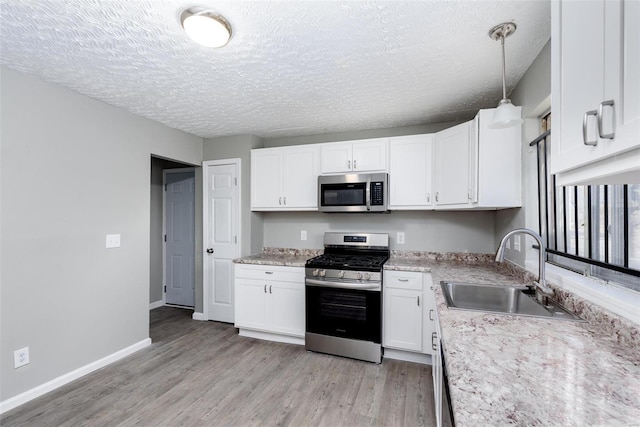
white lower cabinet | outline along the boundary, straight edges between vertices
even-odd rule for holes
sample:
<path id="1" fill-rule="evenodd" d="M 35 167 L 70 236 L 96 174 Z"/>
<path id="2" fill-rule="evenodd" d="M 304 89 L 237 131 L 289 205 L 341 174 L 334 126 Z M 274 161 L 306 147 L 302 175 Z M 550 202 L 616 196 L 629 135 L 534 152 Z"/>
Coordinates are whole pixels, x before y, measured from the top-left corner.
<path id="1" fill-rule="evenodd" d="M 291 267 L 236 264 L 235 271 L 235 296 L 236 300 L 235 327 L 239 328 L 240 335 L 288 343 L 304 344 L 305 324 L 305 300 L 304 267 Z"/>
<path id="2" fill-rule="evenodd" d="M 430 360 L 429 356 L 434 352 L 436 347 L 432 346 L 432 334 L 435 330 L 435 319 L 434 315 L 435 307 L 431 275 L 427 273 L 400 271 L 385 271 L 383 285 L 383 346 L 385 350 L 384 357 L 426 363 Z"/>

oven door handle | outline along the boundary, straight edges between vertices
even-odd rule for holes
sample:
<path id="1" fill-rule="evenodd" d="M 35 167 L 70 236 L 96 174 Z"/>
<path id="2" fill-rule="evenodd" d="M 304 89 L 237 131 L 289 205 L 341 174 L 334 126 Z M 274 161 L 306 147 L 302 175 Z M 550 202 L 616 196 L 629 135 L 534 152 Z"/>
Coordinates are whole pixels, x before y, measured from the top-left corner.
<path id="1" fill-rule="evenodd" d="M 355 283 L 337 282 L 325 281 L 306 278 L 305 280 L 305 284 L 310 285 L 323 287 L 336 288 L 346 289 L 361 290 L 369 290 L 380 291 L 381 289 L 380 284 L 374 283 Z"/>

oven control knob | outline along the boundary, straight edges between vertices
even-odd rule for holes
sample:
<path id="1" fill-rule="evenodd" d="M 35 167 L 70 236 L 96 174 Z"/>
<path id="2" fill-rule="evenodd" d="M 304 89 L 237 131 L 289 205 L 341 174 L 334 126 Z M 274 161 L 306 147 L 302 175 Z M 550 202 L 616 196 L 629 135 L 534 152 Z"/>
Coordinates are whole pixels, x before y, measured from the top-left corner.
<path id="1" fill-rule="evenodd" d="M 363 279 L 362 278 L 362 274 L 361 272 L 357 272 L 356 277 L 359 280 Z"/>
<path id="2" fill-rule="evenodd" d="M 314 269 L 312 273 L 313 276 L 318 276 L 319 272 L 319 270 L 318 269 Z"/>
<path id="3" fill-rule="evenodd" d="M 325 277 L 326 273 L 326 270 L 322 269 L 324 270 L 320 270 L 319 274 L 321 277 Z"/>
<path id="4" fill-rule="evenodd" d="M 366 280 L 370 280 L 371 278 L 371 277 L 370 273 L 365 273 L 364 275 L 364 279 Z"/>
<path id="5" fill-rule="evenodd" d="M 345 273 L 344 271 L 340 271 L 338 275 L 340 279 L 341 278 L 344 278 Z"/>

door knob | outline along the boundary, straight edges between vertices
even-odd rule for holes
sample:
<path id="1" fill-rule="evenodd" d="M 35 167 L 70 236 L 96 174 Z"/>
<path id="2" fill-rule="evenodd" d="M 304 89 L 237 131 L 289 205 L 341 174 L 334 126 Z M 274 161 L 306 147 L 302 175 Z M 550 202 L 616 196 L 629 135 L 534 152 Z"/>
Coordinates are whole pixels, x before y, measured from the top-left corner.
<path id="1" fill-rule="evenodd" d="M 206 251 L 208 254 L 212 254 L 214 253 L 214 249 L 210 248 L 206 249 Z"/>

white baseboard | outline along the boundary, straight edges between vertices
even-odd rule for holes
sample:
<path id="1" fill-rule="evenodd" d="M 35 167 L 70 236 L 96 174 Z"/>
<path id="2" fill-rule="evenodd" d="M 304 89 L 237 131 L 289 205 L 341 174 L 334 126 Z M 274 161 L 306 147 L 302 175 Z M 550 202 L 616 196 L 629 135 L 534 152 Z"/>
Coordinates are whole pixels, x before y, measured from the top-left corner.
<path id="1" fill-rule="evenodd" d="M 75 370 L 60 376 L 20 394 L 0 402 L 0 414 L 4 413 L 71 382 L 81 377 L 117 361 L 138 351 L 150 345 L 151 339 L 147 338 L 134 344 Z"/>
<path id="2" fill-rule="evenodd" d="M 239 335 L 246 337 L 253 338 L 270 341 L 292 344 L 301 345 L 305 344 L 305 337 L 297 337 L 285 335 L 274 333 L 270 333 L 239 328 Z"/>
<path id="3" fill-rule="evenodd" d="M 387 348 L 385 347 L 383 357 L 385 359 L 392 359 L 413 362 L 423 364 L 432 364 L 432 357 L 428 354 L 418 353 Z"/>
<path id="4" fill-rule="evenodd" d="M 152 309 L 158 308 L 165 305 L 163 300 L 159 300 L 149 304 L 149 310 L 154 310 Z"/>
<path id="5" fill-rule="evenodd" d="M 195 310 L 191 318 L 194 320 L 202 321 L 206 321 L 209 320 L 205 318 L 204 313 L 200 312 L 195 312 Z"/>

